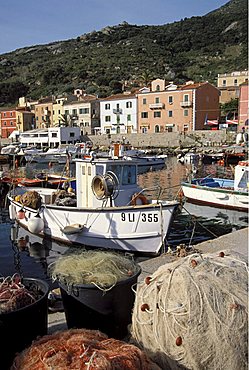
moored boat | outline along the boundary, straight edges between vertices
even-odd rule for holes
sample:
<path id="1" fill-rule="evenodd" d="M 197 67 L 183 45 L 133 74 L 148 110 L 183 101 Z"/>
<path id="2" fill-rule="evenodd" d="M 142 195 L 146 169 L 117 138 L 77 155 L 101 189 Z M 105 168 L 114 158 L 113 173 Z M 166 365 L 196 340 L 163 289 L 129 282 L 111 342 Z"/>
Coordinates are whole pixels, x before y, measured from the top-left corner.
<path id="1" fill-rule="evenodd" d="M 28 193 L 29 189 L 17 188 L 8 193 L 8 197 L 10 201 L 10 213 L 13 218 L 17 218 L 19 223 L 30 231 L 41 236 L 47 235 L 52 239 L 71 244 L 77 244 L 96 248 L 103 248 L 150 254 L 158 254 L 163 246 L 168 231 L 175 212 L 179 205 L 177 201 L 163 201 L 159 199 L 160 188 L 148 190 L 157 190 L 158 194 L 154 199 L 148 199 L 144 190 L 139 187 L 137 181 L 137 165 L 128 160 L 116 159 L 93 158 L 89 160 L 77 160 L 76 165 L 76 175 L 77 187 L 75 196 L 71 193 L 60 191 L 60 197 L 53 189 L 43 188 L 35 188 L 34 190 L 39 198 L 39 204 L 35 207 L 21 201 L 18 195 L 23 196 Z"/>
<path id="2" fill-rule="evenodd" d="M 194 203 L 199 203 L 221 208 L 231 209 L 248 212 L 249 204 L 248 188 L 249 178 L 249 161 L 240 161 L 235 168 L 234 180 L 232 180 L 221 178 L 213 178 L 209 176 L 202 178 L 191 179 L 191 182 L 182 182 L 182 190 L 185 197 L 190 201 Z"/>

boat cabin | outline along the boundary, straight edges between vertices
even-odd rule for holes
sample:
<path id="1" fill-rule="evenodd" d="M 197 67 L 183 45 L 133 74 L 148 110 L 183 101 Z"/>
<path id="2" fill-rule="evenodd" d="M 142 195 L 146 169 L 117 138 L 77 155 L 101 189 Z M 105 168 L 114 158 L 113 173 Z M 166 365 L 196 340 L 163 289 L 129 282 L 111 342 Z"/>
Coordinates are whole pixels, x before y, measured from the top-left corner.
<path id="1" fill-rule="evenodd" d="M 237 166 L 235 166 L 234 188 L 234 190 L 243 190 L 248 189 L 249 179 L 249 161 L 240 161 Z"/>
<path id="2" fill-rule="evenodd" d="M 115 160 L 110 159 L 98 158 L 99 159 L 83 160 L 77 160 L 76 165 L 77 193 L 77 207 L 103 207 L 103 203 L 107 206 L 122 206 L 129 205 L 133 194 L 142 190 L 137 184 L 137 165 L 127 161 L 119 159 Z"/>

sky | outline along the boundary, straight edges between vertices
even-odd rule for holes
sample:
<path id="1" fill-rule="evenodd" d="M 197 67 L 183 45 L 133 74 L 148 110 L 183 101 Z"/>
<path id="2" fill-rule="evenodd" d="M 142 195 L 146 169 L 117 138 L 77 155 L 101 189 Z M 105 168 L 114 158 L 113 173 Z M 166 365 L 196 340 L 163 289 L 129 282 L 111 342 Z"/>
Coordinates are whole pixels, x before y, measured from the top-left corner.
<path id="1" fill-rule="evenodd" d="M 214 10 L 227 3 L 229 0 L 0 0 L 0 54 L 13 51 L 19 48 L 75 38 L 78 36 L 94 31 L 98 31 L 107 26 L 112 26 L 117 25 L 125 21 L 130 24 L 143 25 L 161 25 L 169 23 L 194 16 L 202 16 Z"/>

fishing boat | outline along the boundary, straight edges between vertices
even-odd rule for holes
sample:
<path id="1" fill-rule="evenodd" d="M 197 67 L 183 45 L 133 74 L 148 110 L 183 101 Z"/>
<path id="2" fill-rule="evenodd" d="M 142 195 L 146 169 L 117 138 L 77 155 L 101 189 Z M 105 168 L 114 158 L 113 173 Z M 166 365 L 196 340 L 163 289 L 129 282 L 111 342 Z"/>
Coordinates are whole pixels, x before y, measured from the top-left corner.
<path id="1" fill-rule="evenodd" d="M 165 239 L 175 212 L 180 204 L 176 201 L 164 201 L 160 199 L 161 187 L 146 189 L 150 194 L 146 196 L 146 190 L 139 187 L 137 176 L 137 164 L 125 159 L 93 158 L 89 159 L 80 159 L 76 161 L 76 177 L 77 185 L 75 194 L 64 192 L 65 198 L 61 198 L 62 190 L 59 199 L 53 189 L 43 188 L 34 188 L 35 193 L 39 196 L 39 205 L 32 207 L 28 204 L 23 202 L 21 198 L 33 189 L 15 188 L 7 194 L 10 202 L 10 218 L 18 220 L 21 226 L 25 227 L 31 232 L 41 236 L 46 236 L 54 240 L 75 245 L 77 244 L 95 248 L 103 248 L 135 253 L 158 254 L 163 249 Z M 150 196 L 154 191 L 155 197 Z"/>
<path id="2" fill-rule="evenodd" d="M 219 178 L 214 178 L 210 176 L 193 179 L 189 182 L 185 182 L 181 183 L 184 196 L 191 202 L 199 204 L 203 204 L 215 207 L 231 209 L 248 212 L 249 202 L 248 192 L 249 176 L 249 161 L 240 161 L 235 167 L 234 180 Z"/>

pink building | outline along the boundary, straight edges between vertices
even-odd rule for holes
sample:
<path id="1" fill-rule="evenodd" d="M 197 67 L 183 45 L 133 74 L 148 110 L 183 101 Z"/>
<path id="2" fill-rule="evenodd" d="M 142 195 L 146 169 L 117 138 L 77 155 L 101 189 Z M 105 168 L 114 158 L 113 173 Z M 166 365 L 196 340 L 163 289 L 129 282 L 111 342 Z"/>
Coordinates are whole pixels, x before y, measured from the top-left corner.
<path id="1" fill-rule="evenodd" d="M 138 100 L 138 132 L 142 133 L 173 132 L 178 132 L 202 130 L 208 127 L 205 124 L 207 120 L 212 120 L 216 122 L 220 115 L 219 102 L 219 90 L 214 86 L 208 82 L 202 83 L 194 83 L 192 80 L 184 85 L 178 86 L 172 83 L 166 86 L 164 80 L 156 79 L 151 83 L 151 90 L 144 88 L 137 94 Z M 217 123 L 215 127 L 217 128 Z"/>
<path id="2" fill-rule="evenodd" d="M 239 131 L 243 128 L 241 127 L 247 127 L 248 130 L 249 120 L 249 100 L 248 85 L 248 81 L 240 85 L 239 105 L 238 119 L 239 119 L 238 131 Z"/>

